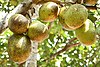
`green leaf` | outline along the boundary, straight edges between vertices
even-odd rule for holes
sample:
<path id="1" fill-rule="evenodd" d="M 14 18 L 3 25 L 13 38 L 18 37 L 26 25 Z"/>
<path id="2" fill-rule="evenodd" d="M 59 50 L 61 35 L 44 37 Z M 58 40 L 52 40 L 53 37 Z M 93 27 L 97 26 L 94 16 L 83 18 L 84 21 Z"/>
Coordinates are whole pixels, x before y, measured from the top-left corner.
<path id="1" fill-rule="evenodd" d="M 99 36 L 100 34 L 100 24 L 96 29 L 96 32 Z"/>
<path id="2" fill-rule="evenodd" d="M 62 31 L 60 32 L 63 37 L 67 38 L 67 35 L 66 35 L 64 30 L 60 30 Z"/>
<path id="3" fill-rule="evenodd" d="M 100 20 L 99 22 L 95 22 L 98 24 L 100 24 Z"/>
<path id="4" fill-rule="evenodd" d="M 95 17 L 94 16 L 94 15 L 89 14 L 88 18 L 93 22 L 94 22 L 98 19 Z"/>
<path id="5" fill-rule="evenodd" d="M 96 44 L 93 44 L 92 47 L 95 48 L 96 46 Z"/>
<path id="6" fill-rule="evenodd" d="M 80 50 L 84 50 L 84 46 L 80 46 L 79 49 Z"/>
<path id="7" fill-rule="evenodd" d="M 10 4 L 14 6 L 16 6 L 18 4 L 17 0 L 10 0 Z"/>
<path id="8" fill-rule="evenodd" d="M 4 3 L 4 0 L 0 0 L 1 3 Z"/>
<path id="9" fill-rule="evenodd" d="M 74 36 L 74 35 L 73 31 L 68 31 L 68 34 L 72 36 Z"/>
<path id="10" fill-rule="evenodd" d="M 100 67 L 100 60 L 96 65 L 96 67 Z"/>
<path id="11" fill-rule="evenodd" d="M 50 31 L 49 29 L 50 34 L 55 34 L 61 31 L 62 27 L 62 26 L 55 21 L 56 22 L 52 22 L 54 23 L 51 25 Z"/>

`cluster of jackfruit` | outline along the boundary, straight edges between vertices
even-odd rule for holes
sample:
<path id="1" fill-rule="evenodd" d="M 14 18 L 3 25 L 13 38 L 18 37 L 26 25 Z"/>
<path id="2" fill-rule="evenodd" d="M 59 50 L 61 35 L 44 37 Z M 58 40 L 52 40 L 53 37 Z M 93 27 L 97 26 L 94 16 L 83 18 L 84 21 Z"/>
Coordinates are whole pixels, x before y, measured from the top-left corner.
<path id="1" fill-rule="evenodd" d="M 62 25 L 64 29 L 69 30 L 75 31 L 76 36 L 79 40 L 80 42 L 86 45 L 91 45 L 96 41 L 96 37 L 95 28 L 93 22 L 89 19 L 88 18 L 88 11 L 86 7 L 80 4 L 75 4 L 73 5 L 72 5 L 68 7 L 62 7 L 60 11 L 59 17 L 59 21 Z"/>
<path id="2" fill-rule="evenodd" d="M 29 21 L 26 17 L 21 14 L 15 14 L 11 16 L 8 22 L 8 26 L 10 30 L 14 33 L 8 40 L 8 53 L 10 57 L 10 59 L 18 63 L 22 63 L 25 62 L 30 55 L 31 51 L 31 40 L 38 42 L 40 42 L 47 38 L 48 36 L 47 26 L 39 21 L 37 20 L 36 20 L 31 23 Z"/>
<path id="3" fill-rule="evenodd" d="M 59 19 L 59 23 L 61 24 L 64 29 L 72 31 L 75 31 L 76 36 L 80 41 L 82 43 L 86 45 L 92 45 L 95 41 L 96 39 L 95 28 L 91 20 L 88 19 L 88 11 L 86 7 L 80 4 L 76 4 L 68 6 L 65 6 L 61 8 L 59 8 L 59 5 L 53 2 L 48 2 L 46 3 L 45 3 L 40 7 L 39 12 L 39 20 L 33 20 L 31 23 L 24 15 L 20 14 L 15 14 L 11 16 L 8 22 L 8 26 L 9 28 L 14 34 L 9 38 L 8 43 L 8 52 L 11 60 L 15 61 L 16 62 L 21 63 L 25 61 L 26 61 L 29 56 L 31 52 L 31 40 L 37 42 L 42 42 L 46 39 L 47 39 L 49 35 L 48 30 L 48 26 L 41 22 L 52 22 L 56 19 L 58 18 Z"/>
<path id="4" fill-rule="evenodd" d="M 40 20 L 42 20 L 44 22 L 51 22 L 55 20 L 57 18 L 59 19 L 59 23 L 61 24 L 64 29 L 72 31 L 75 31 L 76 36 L 79 40 L 80 42 L 86 45 L 91 45 L 96 41 L 96 37 L 95 28 L 93 22 L 89 19 L 88 18 L 88 9 L 84 6 L 80 4 L 75 4 L 68 6 L 64 6 L 60 8 L 59 8 L 57 4 L 52 2 L 47 2 L 49 3 L 44 3 L 46 4 L 42 5 L 39 11 L 39 16 Z"/>

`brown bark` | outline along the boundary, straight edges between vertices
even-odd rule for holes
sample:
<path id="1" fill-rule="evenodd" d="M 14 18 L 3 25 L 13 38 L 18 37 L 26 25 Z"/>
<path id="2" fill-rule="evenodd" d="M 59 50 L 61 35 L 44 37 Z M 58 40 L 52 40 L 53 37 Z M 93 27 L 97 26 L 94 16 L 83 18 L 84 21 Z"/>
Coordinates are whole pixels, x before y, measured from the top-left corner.
<path id="1" fill-rule="evenodd" d="M 32 40 L 32 52 L 29 58 L 26 62 L 25 67 L 37 67 L 37 59 L 38 47 L 38 43 L 37 42 L 33 42 Z"/>

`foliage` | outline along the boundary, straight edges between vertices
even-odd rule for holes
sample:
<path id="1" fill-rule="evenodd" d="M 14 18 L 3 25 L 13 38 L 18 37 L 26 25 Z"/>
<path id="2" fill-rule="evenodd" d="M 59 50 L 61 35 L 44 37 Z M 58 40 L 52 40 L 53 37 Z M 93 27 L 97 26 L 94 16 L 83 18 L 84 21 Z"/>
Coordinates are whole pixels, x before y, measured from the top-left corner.
<path id="1" fill-rule="evenodd" d="M 51 30 L 50 28 L 50 33 L 49 35 L 50 37 L 41 43 L 39 43 L 38 51 L 39 51 L 37 56 L 38 62 L 38 67 L 95 67 L 95 66 L 99 67 L 100 65 L 100 35 L 97 35 L 97 39 L 96 43 L 91 46 L 84 46 L 83 44 L 79 44 L 78 46 L 73 47 L 68 50 L 64 51 L 55 57 L 53 55 L 66 46 L 64 45 L 72 45 L 79 42 L 76 38 L 74 41 L 73 41 L 69 43 L 70 40 L 77 37 L 74 35 L 74 31 L 69 31 L 62 29 L 62 27 L 58 22 L 58 20 L 55 20 L 53 24 Z M 18 67 L 18 65 L 16 63 L 9 60 L 9 56 L 7 51 L 8 39 L 12 33 L 8 28 L 7 30 L 6 30 L 1 34 L 0 35 L 0 67 Z M 89 19 L 94 22 L 96 29 L 97 27 L 97 32 L 98 30 L 100 31 L 98 28 L 99 26 L 100 28 L 100 19 L 97 18 L 100 18 L 100 9 L 96 10 L 89 11 Z M 10 4 L 10 5 L 8 4 L 9 2 L 5 0 L 0 0 L 1 7 L 0 8 L 0 12 L 1 12 L 5 11 L 6 13 L 12 10 L 15 6 Z M 4 8 L 7 7 L 7 4 L 9 8 Z M 3 20 L 1 19 L 0 19 L 1 22 Z M 98 34 L 100 34 L 99 32 Z"/>

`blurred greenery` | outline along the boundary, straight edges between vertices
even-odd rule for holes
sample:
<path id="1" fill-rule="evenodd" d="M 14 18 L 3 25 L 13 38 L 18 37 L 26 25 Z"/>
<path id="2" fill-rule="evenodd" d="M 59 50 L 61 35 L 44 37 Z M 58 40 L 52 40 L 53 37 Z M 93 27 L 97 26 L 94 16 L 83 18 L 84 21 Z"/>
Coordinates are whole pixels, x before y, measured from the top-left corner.
<path id="1" fill-rule="evenodd" d="M 39 51 L 37 56 L 38 62 L 38 67 L 100 67 L 100 36 L 98 35 L 97 34 L 97 39 L 96 43 L 91 46 L 85 46 L 82 44 L 81 44 L 66 51 L 65 51 L 62 53 L 58 55 L 51 60 L 49 60 L 50 56 L 57 52 L 63 48 L 64 48 L 65 45 L 68 44 L 68 41 L 73 38 L 76 38 L 75 34 L 74 36 L 74 31 L 69 31 L 62 29 L 62 27 L 58 22 L 58 20 L 55 20 L 52 25 L 50 31 L 49 38 L 44 41 L 43 42 L 39 44 L 38 51 Z M 18 65 L 16 63 L 9 60 L 9 56 L 7 51 L 8 39 L 13 33 L 8 29 L 6 30 L 1 34 L 0 35 L 0 67 L 18 67 Z M 97 33 L 99 32 L 100 35 L 100 9 L 97 10 L 89 11 L 89 19 L 91 19 L 95 24 L 98 32 Z M 6 14 L 7 13 L 16 7 L 17 3 L 16 5 L 11 4 L 10 5 L 8 0 L 0 0 L 0 12 L 4 12 L 4 10 Z M 71 43 L 70 45 L 78 42 L 80 41 L 76 40 L 72 42 Z M 47 62 L 43 60 L 46 60 L 44 59 L 48 60 Z M 1 22 L 3 20 L 1 19 L 0 19 Z M 1 16 L 0 18 L 2 18 Z"/>

